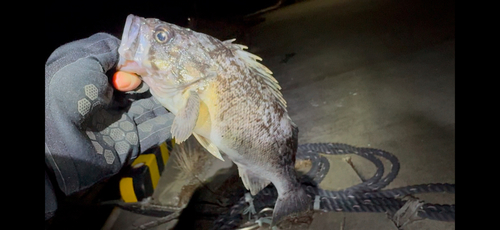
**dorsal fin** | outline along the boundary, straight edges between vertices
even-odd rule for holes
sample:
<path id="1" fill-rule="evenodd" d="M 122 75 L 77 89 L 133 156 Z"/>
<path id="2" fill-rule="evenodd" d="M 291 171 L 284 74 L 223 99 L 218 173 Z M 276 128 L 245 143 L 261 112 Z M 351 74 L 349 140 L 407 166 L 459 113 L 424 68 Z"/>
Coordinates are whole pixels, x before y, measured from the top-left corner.
<path id="1" fill-rule="evenodd" d="M 229 39 L 231 40 L 226 40 L 222 42 L 225 46 L 232 50 L 234 55 L 239 58 L 246 63 L 248 67 L 250 67 L 251 72 L 262 78 L 262 79 L 270 89 L 272 94 L 273 94 L 282 108 L 286 111 L 286 102 L 280 92 L 281 88 L 276 79 L 272 75 L 272 71 L 265 66 L 258 62 L 263 60 L 258 56 L 243 50 L 249 47 L 239 44 L 231 43 L 237 39 Z"/>

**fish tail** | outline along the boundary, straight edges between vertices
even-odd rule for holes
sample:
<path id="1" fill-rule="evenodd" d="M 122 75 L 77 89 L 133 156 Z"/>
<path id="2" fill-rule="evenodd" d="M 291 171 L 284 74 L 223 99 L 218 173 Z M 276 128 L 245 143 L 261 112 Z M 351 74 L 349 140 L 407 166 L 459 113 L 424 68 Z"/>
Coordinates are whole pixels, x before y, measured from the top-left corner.
<path id="1" fill-rule="evenodd" d="M 279 195 L 275 205 L 273 213 L 272 226 L 274 226 L 282 221 L 286 217 L 292 214 L 297 214 L 301 213 L 310 209 L 311 205 L 311 199 L 306 193 L 304 189 L 299 185 L 293 189 L 283 194 Z"/>

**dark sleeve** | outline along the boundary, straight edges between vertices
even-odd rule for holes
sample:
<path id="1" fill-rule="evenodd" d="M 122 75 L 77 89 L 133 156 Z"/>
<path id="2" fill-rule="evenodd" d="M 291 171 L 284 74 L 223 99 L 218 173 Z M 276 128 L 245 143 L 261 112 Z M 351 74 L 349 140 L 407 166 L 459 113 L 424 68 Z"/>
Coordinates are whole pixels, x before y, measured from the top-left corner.
<path id="1" fill-rule="evenodd" d="M 45 220 L 52 218 L 57 208 L 57 200 L 55 194 L 54 187 L 53 189 L 52 183 L 46 171 L 45 172 Z"/>

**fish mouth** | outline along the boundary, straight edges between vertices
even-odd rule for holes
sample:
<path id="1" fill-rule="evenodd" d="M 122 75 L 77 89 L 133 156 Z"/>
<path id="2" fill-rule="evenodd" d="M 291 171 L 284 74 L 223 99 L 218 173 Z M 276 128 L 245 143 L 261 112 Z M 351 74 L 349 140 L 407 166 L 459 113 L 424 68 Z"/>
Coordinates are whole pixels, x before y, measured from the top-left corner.
<path id="1" fill-rule="evenodd" d="M 141 26 L 145 24 L 142 18 L 131 14 L 127 16 L 124 29 L 122 35 L 121 42 L 120 46 L 118 50 L 119 56 L 119 60 L 117 66 L 117 70 L 136 73 L 140 75 L 144 70 L 144 62 L 148 60 L 146 57 L 150 46 L 148 41 L 143 38 L 140 34 L 141 30 Z"/>

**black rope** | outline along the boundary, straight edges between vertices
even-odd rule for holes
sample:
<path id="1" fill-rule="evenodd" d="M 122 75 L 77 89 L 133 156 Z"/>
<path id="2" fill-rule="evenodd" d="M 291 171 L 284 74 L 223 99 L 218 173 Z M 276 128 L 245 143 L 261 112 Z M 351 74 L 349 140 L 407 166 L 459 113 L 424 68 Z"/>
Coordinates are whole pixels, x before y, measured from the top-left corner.
<path id="1" fill-rule="evenodd" d="M 398 159 L 393 155 L 385 151 L 371 148 L 358 148 L 346 144 L 330 143 L 314 143 L 299 145 L 296 158 L 302 160 L 310 160 L 312 164 L 311 169 L 302 176 L 303 185 L 307 193 L 315 203 L 311 204 L 314 209 L 323 211 L 348 212 L 381 212 L 396 213 L 407 201 L 400 199 L 408 195 L 423 193 L 440 192 L 455 193 L 455 184 L 440 183 L 415 185 L 385 190 L 381 190 L 394 180 L 399 172 L 400 166 Z M 319 153 L 328 155 L 355 154 L 371 161 L 377 169 L 373 176 L 359 184 L 339 191 L 324 190 L 316 186 L 321 182 L 328 172 L 330 165 L 327 159 Z M 248 205 L 243 197 L 226 213 L 221 215 L 214 223 L 213 229 L 235 229 L 241 224 L 243 211 Z M 418 212 L 419 217 L 435 220 L 446 221 L 455 221 L 455 205 L 430 204 L 425 203 Z M 276 190 L 271 184 L 253 197 L 253 205 L 257 211 L 263 208 L 273 206 L 278 196 Z M 391 168 L 388 174 L 382 178 L 384 171 L 384 166 L 378 157 L 386 158 L 391 164 Z"/>

